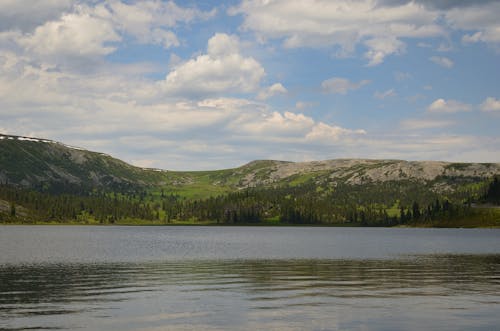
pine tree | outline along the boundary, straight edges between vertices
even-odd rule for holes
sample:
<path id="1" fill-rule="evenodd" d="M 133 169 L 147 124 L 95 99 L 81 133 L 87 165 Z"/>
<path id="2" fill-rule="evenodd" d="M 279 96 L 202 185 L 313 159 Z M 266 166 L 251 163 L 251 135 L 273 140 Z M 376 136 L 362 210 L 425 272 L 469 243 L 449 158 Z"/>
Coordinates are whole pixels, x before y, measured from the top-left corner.
<path id="1" fill-rule="evenodd" d="M 16 217 L 16 206 L 14 202 L 13 201 L 10 205 L 10 216 L 12 217 Z"/>

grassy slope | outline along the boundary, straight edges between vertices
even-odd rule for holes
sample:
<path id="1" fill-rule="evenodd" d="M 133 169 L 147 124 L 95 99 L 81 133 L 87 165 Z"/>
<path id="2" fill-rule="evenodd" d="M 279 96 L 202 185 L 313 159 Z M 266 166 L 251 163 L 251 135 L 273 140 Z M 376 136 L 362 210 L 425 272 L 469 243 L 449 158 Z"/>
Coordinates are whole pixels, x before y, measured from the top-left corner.
<path id="1" fill-rule="evenodd" d="M 30 183 L 35 185 L 41 181 L 64 181 L 75 183 L 98 181 L 103 185 L 114 181 L 119 182 L 127 182 L 137 184 L 149 184 L 161 181 L 162 174 L 151 170 L 145 170 L 133 166 L 105 154 L 69 148 L 64 145 L 53 142 L 42 142 L 1 139 L 0 144 L 0 170 L 8 176 L 10 182 L 19 183 Z"/>
<path id="2" fill-rule="evenodd" d="M 258 180 L 265 180 L 269 174 L 270 170 L 276 161 L 255 161 L 237 168 L 208 171 L 166 171 L 162 172 L 163 178 L 162 183 L 153 189 L 154 195 L 160 195 L 162 190 L 165 193 L 177 195 L 190 199 L 201 199 L 228 193 L 233 192 L 245 187 L 245 178 L 250 175 L 255 177 Z M 305 175 L 304 181 L 310 178 Z M 284 181 L 276 184 L 282 184 L 286 181 Z"/>
<path id="3" fill-rule="evenodd" d="M 39 188 L 40 183 L 70 183 L 78 185 L 85 183 L 90 183 L 94 186 L 114 189 L 117 184 L 130 184 L 137 188 L 142 188 L 160 196 L 162 189 L 165 194 L 174 194 L 189 198 L 203 198 L 235 191 L 239 186 L 244 176 L 251 172 L 268 166 L 268 162 L 257 162 L 235 169 L 208 171 L 160 171 L 136 167 L 105 154 L 72 148 L 59 143 L 47 141 L 41 142 L 25 140 L 21 140 L 15 139 L 0 139 L 0 180 L 4 182 L 8 179 L 10 183 Z"/>

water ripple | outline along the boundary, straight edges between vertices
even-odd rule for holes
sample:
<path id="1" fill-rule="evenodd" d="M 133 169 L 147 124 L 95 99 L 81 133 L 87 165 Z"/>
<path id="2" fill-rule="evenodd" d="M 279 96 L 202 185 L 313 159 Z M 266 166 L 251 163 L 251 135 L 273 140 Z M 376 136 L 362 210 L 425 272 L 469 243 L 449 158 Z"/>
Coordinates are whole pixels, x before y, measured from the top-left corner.
<path id="1" fill-rule="evenodd" d="M 204 326 L 231 328 L 241 322 L 241 316 L 257 316 L 250 311 L 274 310 L 286 314 L 292 311 L 297 313 L 296 318 L 305 315 L 326 322 L 331 314 L 348 308 L 362 312 L 367 310 L 383 312 L 397 304 L 410 309 L 410 300 L 417 307 L 426 303 L 442 311 L 470 312 L 480 306 L 487 309 L 500 303 L 500 255 L 437 255 L 412 257 L 390 260 L 326 260 L 304 259 L 282 260 L 196 260 L 132 263 L 50 264 L 11 265 L 0 266 L 0 320 L 3 330 L 26 329 L 35 324 L 47 329 L 65 328 L 70 329 L 77 327 L 92 330 L 117 328 L 115 324 L 107 324 L 109 316 L 124 329 L 140 329 L 152 324 L 172 323 L 172 328 L 182 328 L 183 323 L 200 322 L 188 325 L 196 329 Z M 232 313 L 232 318 L 224 318 L 226 325 L 221 325 L 219 312 Z M 88 322 L 91 317 L 99 317 L 107 322 L 98 325 Z M 133 321 L 127 324 L 123 321 L 128 318 Z"/>

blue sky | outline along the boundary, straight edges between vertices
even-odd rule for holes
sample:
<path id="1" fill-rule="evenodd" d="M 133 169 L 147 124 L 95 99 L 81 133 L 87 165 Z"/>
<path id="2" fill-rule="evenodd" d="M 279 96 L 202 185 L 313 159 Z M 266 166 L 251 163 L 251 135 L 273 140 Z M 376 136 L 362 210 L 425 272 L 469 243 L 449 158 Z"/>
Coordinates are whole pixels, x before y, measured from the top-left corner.
<path id="1" fill-rule="evenodd" d="M 255 159 L 277 159 L 297 161 L 350 158 L 500 162 L 500 1 L 321 0 L 167 1 L 154 0 L 134 1 L 5 0 L 0 3 L 0 133 L 47 138 L 110 154 L 138 166 L 171 169 L 214 169 L 238 166 Z"/>

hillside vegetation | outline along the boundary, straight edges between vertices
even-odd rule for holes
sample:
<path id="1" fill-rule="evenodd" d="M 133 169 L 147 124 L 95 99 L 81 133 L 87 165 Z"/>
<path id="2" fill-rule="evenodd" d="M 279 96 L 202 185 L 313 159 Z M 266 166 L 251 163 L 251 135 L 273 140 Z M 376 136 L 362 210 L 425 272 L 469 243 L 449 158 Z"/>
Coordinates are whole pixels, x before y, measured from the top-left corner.
<path id="1" fill-rule="evenodd" d="M 500 163 L 453 163 L 433 161 L 417 162 L 388 160 L 343 159 L 297 163 L 271 160 L 254 161 L 238 168 L 212 171 L 170 171 L 135 167 L 105 154 L 88 151 L 45 139 L 0 135 L 0 222 L 144 223 L 149 224 L 182 223 L 265 224 L 402 225 L 453 226 L 500 225 L 497 210 L 490 205 L 486 209 L 484 203 L 497 200 L 486 200 L 495 176 L 500 175 Z M 478 203 L 484 208 L 475 208 Z"/>

